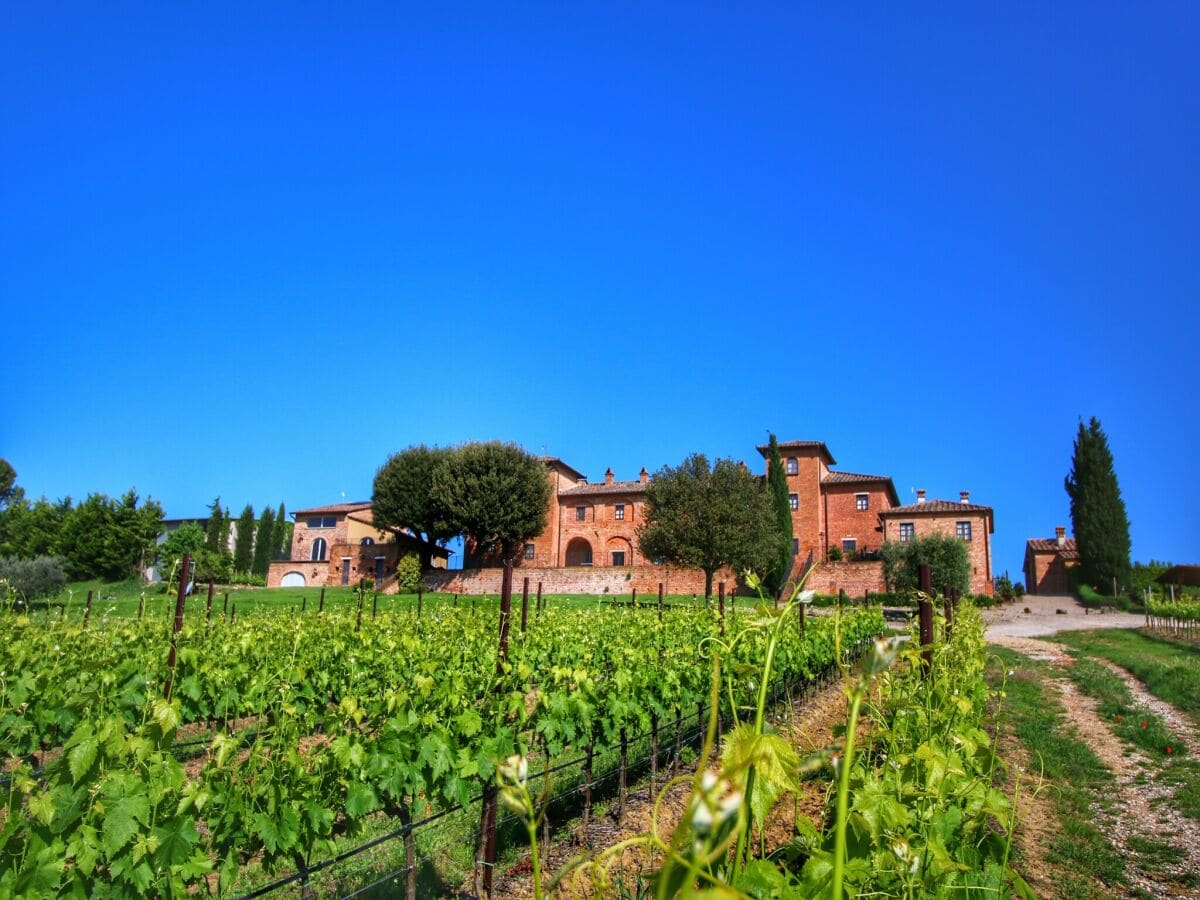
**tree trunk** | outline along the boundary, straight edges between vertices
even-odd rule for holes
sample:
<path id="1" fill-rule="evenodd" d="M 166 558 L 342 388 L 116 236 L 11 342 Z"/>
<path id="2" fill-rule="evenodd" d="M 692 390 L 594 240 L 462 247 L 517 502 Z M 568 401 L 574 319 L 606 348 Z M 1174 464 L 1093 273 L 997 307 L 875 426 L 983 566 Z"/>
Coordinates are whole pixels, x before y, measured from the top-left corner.
<path id="1" fill-rule="evenodd" d="M 715 569 L 704 568 L 705 576 L 705 593 L 706 603 L 711 600 L 712 594 L 712 588 Z"/>

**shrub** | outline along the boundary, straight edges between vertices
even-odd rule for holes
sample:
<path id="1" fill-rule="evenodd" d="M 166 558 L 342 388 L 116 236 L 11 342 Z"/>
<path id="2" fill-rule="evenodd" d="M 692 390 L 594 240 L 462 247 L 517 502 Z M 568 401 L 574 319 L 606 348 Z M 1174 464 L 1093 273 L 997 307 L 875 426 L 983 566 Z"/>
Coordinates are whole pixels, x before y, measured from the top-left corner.
<path id="1" fill-rule="evenodd" d="M 41 556 L 30 559 L 0 559 L 0 579 L 7 581 L 15 592 L 20 601 L 27 605 L 58 594 L 64 589 L 67 583 L 62 560 L 56 557 Z"/>
<path id="2" fill-rule="evenodd" d="M 246 572 L 235 573 L 232 577 L 231 584 L 242 586 L 261 587 L 266 587 L 266 581 L 265 577 L 254 573 Z"/>
<path id="3" fill-rule="evenodd" d="M 420 587 L 421 571 L 420 558 L 414 553 L 408 553 L 401 558 L 396 568 L 398 590 L 402 593 L 414 593 Z"/>
<path id="4" fill-rule="evenodd" d="M 965 592 L 969 587 L 971 568 L 966 549 L 962 541 L 949 536 L 932 535 L 904 542 L 886 540 L 881 551 L 884 564 L 884 577 L 890 591 L 900 593 L 917 589 L 919 582 L 919 567 L 923 562 L 931 565 L 932 585 L 935 592 L 946 593 L 951 587 Z"/>
<path id="5" fill-rule="evenodd" d="M 832 562 L 841 561 L 843 556 L 841 548 L 836 547 L 831 547 L 827 553 L 827 559 Z"/>

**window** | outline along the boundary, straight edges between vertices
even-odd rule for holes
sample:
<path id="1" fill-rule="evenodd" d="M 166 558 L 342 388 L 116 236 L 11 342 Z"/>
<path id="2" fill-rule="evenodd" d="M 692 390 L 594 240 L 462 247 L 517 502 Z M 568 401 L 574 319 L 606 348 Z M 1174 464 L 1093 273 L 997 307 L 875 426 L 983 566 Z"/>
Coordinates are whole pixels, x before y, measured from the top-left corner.
<path id="1" fill-rule="evenodd" d="M 796 458 L 788 458 L 786 462 L 786 473 L 789 475 L 794 475 L 798 474 L 798 462 Z"/>
<path id="2" fill-rule="evenodd" d="M 961 540 L 970 542 L 972 540 L 971 521 L 960 521 L 956 523 L 956 537 Z"/>
<path id="3" fill-rule="evenodd" d="M 535 557 L 535 545 L 532 543 L 526 543 L 524 547 L 524 558 L 527 560 L 533 560 Z"/>
<path id="4" fill-rule="evenodd" d="M 611 555 L 612 557 L 612 566 L 624 566 L 625 564 L 626 555 L 625 551 L 613 551 Z"/>
<path id="5" fill-rule="evenodd" d="M 363 546 L 370 546 L 375 544 L 374 539 L 368 536 L 363 538 L 360 543 Z"/>
<path id="6" fill-rule="evenodd" d="M 842 540 L 842 550 L 844 554 L 855 554 L 857 547 L 856 538 L 846 538 Z"/>
<path id="7" fill-rule="evenodd" d="M 799 538 L 792 538 L 792 555 L 794 556 L 799 554 Z"/>
<path id="8" fill-rule="evenodd" d="M 580 506 L 576 508 L 576 521 L 586 521 L 586 512 L 587 508 L 584 506 Z"/>
<path id="9" fill-rule="evenodd" d="M 799 504 L 798 494 L 792 493 L 788 495 L 790 510 L 798 510 Z"/>
<path id="10" fill-rule="evenodd" d="M 625 516 L 625 504 L 619 503 L 614 505 L 614 520 L 624 520 Z"/>
<path id="11" fill-rule="evenodd" d="M 309 528 L 333 528 L 336 524 L 336 516 L 323 516 L 321 517 L 314 517 L 306 519 L 306 526 Z"/>
<path id="12" fill-rule="evenodd" d="M 322 561 L 326 560 L 327 550 L 327 541 L 323 538 L 317 538 L 312 542 L 311 555 L 311 561 Z"/>
<path id="13" fill-rule="evenodd" d="M 907 542 L 913 539 L 915 532 L 913 523 L 900 523 L 899 528 L 899 540 L 902 542 Z"/>
<path id="14" fill-rule="evenodd" d="M 856 510 L 867 510 L 869 507 L 869 494 L 861 493 L 855 495 Z"/>

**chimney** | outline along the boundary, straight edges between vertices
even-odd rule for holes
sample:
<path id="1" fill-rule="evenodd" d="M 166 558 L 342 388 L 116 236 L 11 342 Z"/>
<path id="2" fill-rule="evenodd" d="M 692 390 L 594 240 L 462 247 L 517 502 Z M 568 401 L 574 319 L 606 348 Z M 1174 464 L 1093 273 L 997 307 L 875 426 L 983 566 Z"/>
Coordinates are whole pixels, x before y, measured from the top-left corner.
<path id="1" fill-rule="evenodd" d="M 648 481 L 648 471 L 643 466 L 639 474 L 639 481 L 644 484 Z"/>
<path id="2" fill-rule="evenodd" d="M 916 493 L 917 495 L 917 503 L 922 504 L 926 502 L 926 489 L 917 489 Z"/>
<path id="3" fill-rule="evenodd" d="M 1055 528 L 1056 534 L 1056 543 L 1059 548 L 1065 547 L 1065 527 L 1059 526 Z"/>
<path id="4" fill-rule="evenodd" d="M 604 476 L 605 484 L 612 484 L 614 480 L 614 474 L 610 466 L 606 471 Z"/>
<path id="5" fill-rule="evenodd" d="M 969 491 L 960 491 L 960 503 L 968 504 L 970 495 Z"/>
<path id="6" fill-rule="evenodd" d="M 586 477 L 582 476 L 577 478 L 577 485 L 586 485 L 587 481 Z"/>

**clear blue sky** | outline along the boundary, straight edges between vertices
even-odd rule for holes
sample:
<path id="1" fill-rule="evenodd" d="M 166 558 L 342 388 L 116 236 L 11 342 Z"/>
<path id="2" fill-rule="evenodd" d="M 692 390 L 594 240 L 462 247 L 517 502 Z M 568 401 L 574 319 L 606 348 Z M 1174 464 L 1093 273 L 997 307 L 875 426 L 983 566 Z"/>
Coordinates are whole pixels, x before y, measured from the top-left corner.
<path id="1" fill-rule="evenodd" d="M 1063 484 L 1078 416 L 1098 415 L 1110 436 L 1133 529 L 1134 556 L 1200 562 L 1200 374 L 1195 349 L 1200 320 L 1200 5 L 1180 4 L 875 4 L 848 14 L 787 4 L 380 4 L 216 4 L 10 5 L 0 28 L 0 268 L 5 383 L 0 449 L 32 496 L 139 490 L 161 500 L 170 516 L 197 515 L 217 493 L 236 513 L 245 502 L 301 506 L 369 497 L 373 473 L 389 452 L 413 444 L 502 437 L 561 456 L 596 480 L 610 464 L 621 479 L 699 451 L 760 463 L 752 447 L 767 436 L 826 440 L 844 470 L 891 474 L 904 500 L 916 486 L 952 500 L 961 488 L 996 508 L 996 568 L 1019 571 L 1025 537 L 1050 535 L 1069 515 Z"/>

